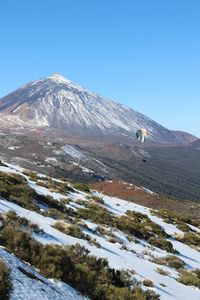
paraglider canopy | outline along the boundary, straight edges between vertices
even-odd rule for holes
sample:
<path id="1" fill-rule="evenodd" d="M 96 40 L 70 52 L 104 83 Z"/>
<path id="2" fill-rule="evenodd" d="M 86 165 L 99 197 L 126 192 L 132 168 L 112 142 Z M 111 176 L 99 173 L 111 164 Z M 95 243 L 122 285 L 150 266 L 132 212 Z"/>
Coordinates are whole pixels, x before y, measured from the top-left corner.
<path id="1" fill-rule="evenodd" d="M 148 134 L 146 129 L 144 128 L 140 128 L 142 129 L 138 129 L 136 132 L 136 136 L 137 140 L 141 142 L 142 143 L 144 143 L 145 139 L 146 141 L 147 134 Z"/>

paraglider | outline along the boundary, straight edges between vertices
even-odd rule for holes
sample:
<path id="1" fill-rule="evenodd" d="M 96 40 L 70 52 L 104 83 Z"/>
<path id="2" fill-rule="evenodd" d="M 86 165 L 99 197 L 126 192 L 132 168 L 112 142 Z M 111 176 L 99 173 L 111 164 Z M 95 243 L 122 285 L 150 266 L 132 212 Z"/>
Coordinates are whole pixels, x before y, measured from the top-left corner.
<path id="1" fill-rule="evenodd" d="M 144 128 L 140 128 L 142 129 L 138 129 L 136 132 L 136 136 L 137 140 L 141 142 L 142 143 L 144 143 L 146 139 L 147 135 L 147 130 Z"/>
<path id="2" fill-rule="evenodd" d="M 146 140 L 148 133 L 146 129 L 144 128 L 140 128 L 142 129 L 138 129 L 136 132 L 136 136 L 137 140 L 138 141 L 142 143 L 144 143 Z M 143 163 L 147 161 L 146 160 L 144 156 L 144 152 L 143 155 L 142 161 Z M 142 153 L 143 152 L 145 151 L 141 149 Z"/>

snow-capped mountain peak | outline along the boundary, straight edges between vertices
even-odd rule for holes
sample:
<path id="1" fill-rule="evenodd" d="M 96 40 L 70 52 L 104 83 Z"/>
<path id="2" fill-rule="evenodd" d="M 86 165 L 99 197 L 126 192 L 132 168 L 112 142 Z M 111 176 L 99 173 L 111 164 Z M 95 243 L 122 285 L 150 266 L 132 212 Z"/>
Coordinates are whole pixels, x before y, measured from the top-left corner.
<path id="1" fill-rule="evenodd" d="M 70 81 L 64 78 L 60 73 L 57 72 L 53 73 L 51 76 L 47 77 L 56 81 L 66 82 L 70 82 Z"/>
<path id="2" fill-rule="evenodd" d="M 12 128 L 21 127 L 26 129 L 35 128 L 47 128 L 69 133 L 85 135 L 118 136 L 135 137 L 135 130 L 145 127 L 150 134 L 150 140 L 161 142 L 176 143 L 192 142 L 196 138 L 188 134 L 182 136 L 179 131 L 178 137 L 175 132 L 169 130 L 140 113 L 132 109 L 101 96 L 95 94 L 85 89 L 73 82 L 65 78 L 57 72 L 48 77 L 37 80 L 29 83 L 0 100 L 0 128 Z"/>
<path id="3" fill-rule="evenodd" d="M 56 83 L 57 84 L 62 84 L 70 86 L 74 88 L 77 88 L 79 90 L 84 90 L 84 88 L 83 88 L 77 84 L 76 84 L 72 81 L 68 79 L 67 79 L 60 74 L 61 73 L 56 72 L 51 75 L 52 76 L 47 77 L 47 80 L 50 80 Z"/>

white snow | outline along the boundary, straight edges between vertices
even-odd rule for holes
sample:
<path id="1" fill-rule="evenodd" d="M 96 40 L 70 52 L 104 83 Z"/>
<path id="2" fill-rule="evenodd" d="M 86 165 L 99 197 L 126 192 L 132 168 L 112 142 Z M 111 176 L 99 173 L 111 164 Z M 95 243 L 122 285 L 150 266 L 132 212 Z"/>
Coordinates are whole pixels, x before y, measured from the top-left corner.
<path id="1" fill-rule="evenodd" d="M 66 145 L 61 148 L 64 152 L 72 157 L 73 157 L 79 160 L 87 160 L 86 156 L 72 146 L 70 145 Z"/>
<path id="2" fill-rule="evenodd" d="M 56 158 L 54 157 L 47 157 L 45 160 L 47 163 L 58 162 Z"/>
<path id="3" fill-rule="evenodd" d="M 10 150 L 14 150 L 20 148 L 19 146 L 11 146 L 7 148 Z"/>
<path id="4" fill-rule="evenodd" d="M 88 173 L 94 173 L 94 171 L 92 171 L 92 170 L 85 167 L 77 163 L 73 162 L 72 163 L 73 165 L 79 167 L 83 172 Z"/>

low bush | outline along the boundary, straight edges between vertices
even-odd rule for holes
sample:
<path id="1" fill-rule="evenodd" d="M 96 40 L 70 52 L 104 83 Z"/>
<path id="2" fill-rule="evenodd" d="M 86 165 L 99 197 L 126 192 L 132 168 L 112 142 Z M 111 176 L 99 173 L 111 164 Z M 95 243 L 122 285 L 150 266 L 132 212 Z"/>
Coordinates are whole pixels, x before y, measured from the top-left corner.
<path id="1" fill-rule="evenodd" d="M 63 219 L 64 217 L 64 216 L 58 209 L 54 208 L 50 208 L 46 210 L 45 211 L 43 214 L 44 216 L 53 218 L 54 219 Z"/>
<path id="2" fill-rule="evenodd" d="M 117 243 L 119 241 L 114 237 L 110 237 L 108 240 L 108 242 L 113 243 Z"/>
<path id="3" fill-rule="evenodd" d="M 104 201 L 102 197 L 94 196 L 92 196 L 92 200 L 98 203 L 103 204 L 104 204 Z"/>
<path id="4" fill-rule="evenodd" d="M 171 253 L 176 253 L 176 251 L 173 247 L 172 243 L 169 241 L 163 238 L 160 238 L 150 237 L 148 240 L 149 243 L 154 246 Z"/>
<path id="5" fill-rule="evenodd" d="M 27 209 L 32 210 L 38 211 L 39 209 L 35 202 L 35 198 L 36 194 L 34 190 L 28 186 L 26 179 L 25 179 L 22 175 L 12 174 L 0 172 L 0 196 L 21 206 Z"/>
<path id="6" fill-rule="evenodd" d="M 89 219 L 93 222 L 99 224 L 104 224 L 108 225 L 115 226 L 115 220 L 114 216 L 110 213 L 103 207 L 98 204 L 90 203 L 89 202 L 86 209 L 82 208 L 79 208 L 76 212 L 78 216 L 84 219 Z"/>
<path id="7" fill-rule="evenodd" d="M 10 274 L 10 270 L 2 260 L 0 260 L 0 300 L 9 300 L 12 290 L 12 283 Z"/>
<path id="8" fill-rule="evenodd" d="M 176 225 L 177 228 L 182 231 L 187 232 L 191 231 L 191 229 L 188 225 L 184 223 L 178 222 Z"/>
<path id="9" fill-rule="evenodd" d="M 185 262 L 178 257 L 173 255 L 169 255 L 165 258 L 165 262 L 166 261 L 168 266 L 172 268 L 174 268 L 178 270 L 179 269 L 184 268 L 185 264 Z"/>
<path id="10" fill-rule="evenodd" d="M 85 185 L 87 184 L 80 182 L 76 182 L 78 183 L 74 183 L 73 187 L 76 189 L 87 193 L 90 192 L 88 185 Z"/>
<path id="11" fill-rule="evenodd" d="M 188 285 L 195 286 L 199 288 L 200 288 L 200 272 L 194 270 L 192 271 L 188 271 L 184 270 L 180 276 L 180 277 L 177 278 L 177 281 L 181 282 L 183 284 Z"/>
<path id="12" fill-rule="evenodd" d="M 38 180 L 39 179 L 40 179 L 37 174 L 36 172 L 28 171 L 29 170 L 23 172 L 23 174 L 27 176 L 33 181 L 37 182 Z"/>
<path id="13" fill-rule="evenodd" d="M 153 287 L 154 286 L 152 281 L 149 279 L 144 279 L 143 281 L 143 285 L 149 287 Z"/>
<path id="14" fill-rule="evenodd" d="M 177 227 L 182 227 L 182 229 L 180 228 L 178 229 L 185 231 L 189 231 L 191 230 L 189 226 L 186 224 L 190 224 L 194 226 L 200 226 L 199 221 L 197 220 L 195 220 L 187 216 L 181 214 L 174 211 L 163 209 L 159 209 L 161 210 L 154 210 L 153 213 L 158 216 L 164 219 L 165 222 L 177 225 Z"/>
<path id="15" fill-rule="evenodd" d="M 56 221 L 58 222 L 54 223 L 53 227 L 62 232 L 68 235 L 75 236 L 73 237 L 80 238 L 84 238 L 84 233 L 83 235 L 82 231 L 79 226 L 68 224 L 66 222 Z"/>
<path id="16" fill-rule="evenodd" d="M 200 235 L 195 233 L 189 232 L 190 233 L 185 233 L 183 237 L 179 237 L 178 239 L 184 243 L 190 246 L 195 246 L 200 247 Z"/>
<path id="17" fill-rule="evenodd" d="M 164 276 L 170 275 L 168 274 L 170 273 L 161 268 L 157 268 L 156 271 L 158 273 Z"/>

